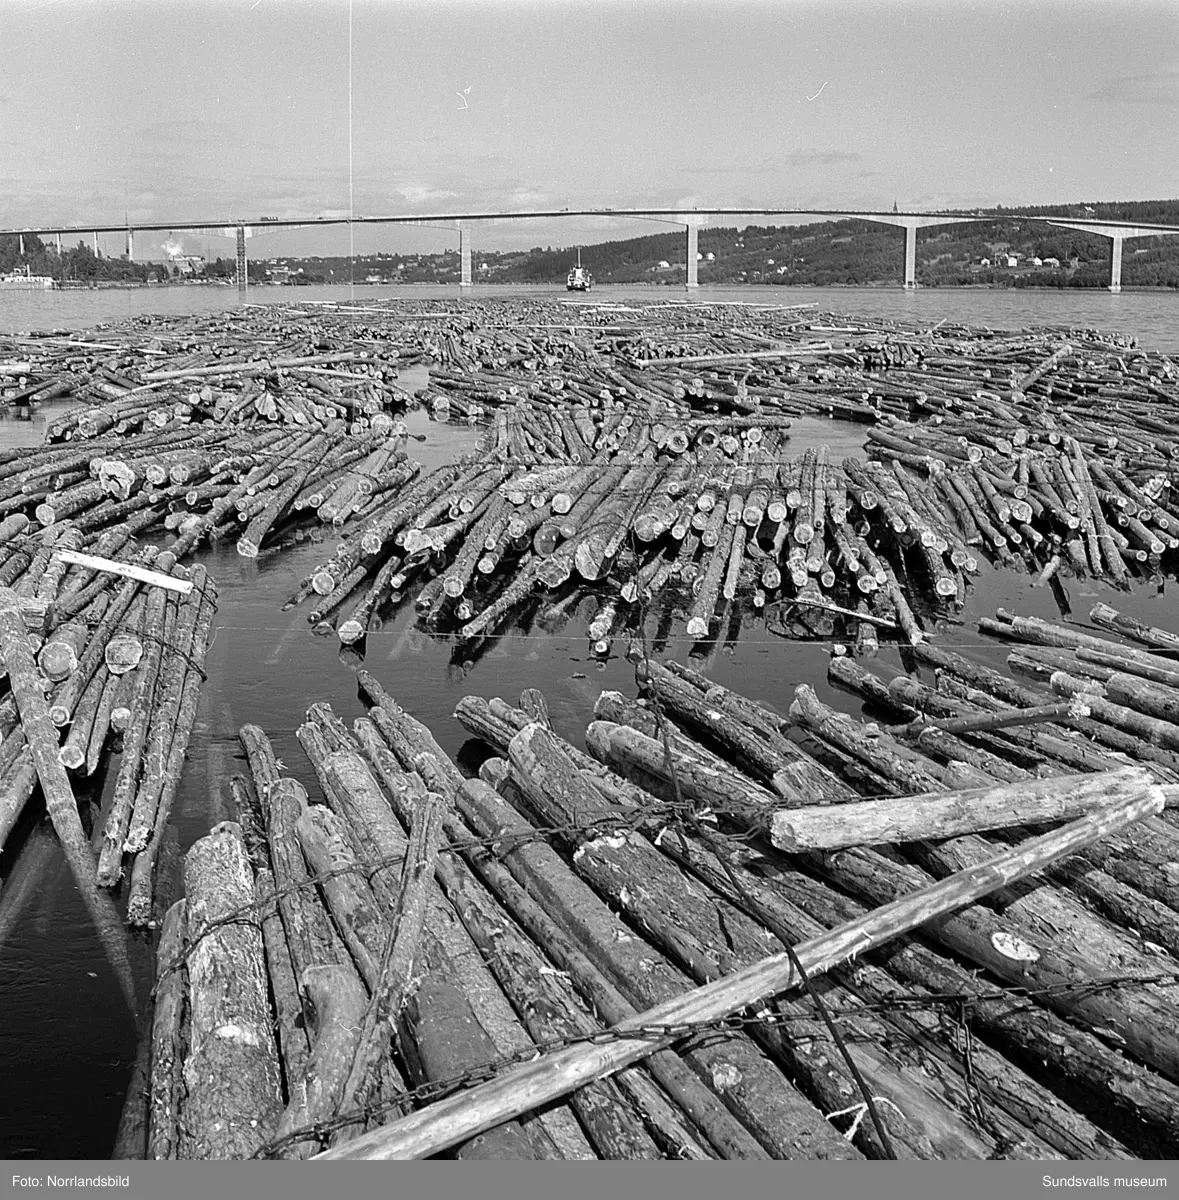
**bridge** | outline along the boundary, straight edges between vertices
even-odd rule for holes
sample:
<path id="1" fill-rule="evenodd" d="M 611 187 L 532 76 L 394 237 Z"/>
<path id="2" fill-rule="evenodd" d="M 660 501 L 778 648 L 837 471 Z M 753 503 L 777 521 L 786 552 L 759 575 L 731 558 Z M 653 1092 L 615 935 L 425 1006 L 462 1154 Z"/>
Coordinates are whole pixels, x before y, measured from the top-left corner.
<path id="1" fill-rule="evenodd" d="M 473 226 L 482 221 L 535 220 L 577 217 L 647 218 L 684 227 L 686 283 L 688 289 L 698 287 L 698 230 L 709 218 L 770 216 L 863 220 L 905 229 L 904 288 L 915 288 L 916 236 L 917 229 L 959 223 L 1019 220 L 1094 234 L 1111 240 L 1110 292 L 1120 292 L 1123 245 L 1129 239 L 1179 234 L 1179 226 L 1056 216 L 1035 216 L 1012 212 L 900 212 L 782 208 L 739 208 L 725 207 L 667 208 L 596 207 L 535 210 L 450 212 L 429 214 L 351 215 L 291 218 L 261 217 L 255 220 L 139 222 L 29 226 L 0 229 L 0 235 L 19 236 L 24 253 L 24 236 L 55 236 L 60 253 L 63 236 L 92 232 L 96 254 L 99 234 L 126 233 L 127 258 L 133 258 L 135 232 L 189 232 L 205 236 L 236 237 L 238 288 L 246 289 L 247 242 L 256 232 L 352 225 L 384 224 L 452 228 L 458 233 L 461 287 L 472 286 L 471 239 Z"/>

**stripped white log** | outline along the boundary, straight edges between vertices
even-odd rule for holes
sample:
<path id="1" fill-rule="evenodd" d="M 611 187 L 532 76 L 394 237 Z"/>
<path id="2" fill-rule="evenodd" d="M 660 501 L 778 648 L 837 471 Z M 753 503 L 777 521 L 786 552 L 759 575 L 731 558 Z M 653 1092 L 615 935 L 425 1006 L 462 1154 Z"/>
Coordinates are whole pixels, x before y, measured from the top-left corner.
<path id="1" fill-rule="evenodd" d="M 83 566 L 95 570 L 105 571 L 151 585 L 165 588 L 186 596 L 193 590 L 193 583 L 189 580 L 183 580 L 130 564 L 70 550 L 56 550 L 53 557 L 70 564 Z"/>

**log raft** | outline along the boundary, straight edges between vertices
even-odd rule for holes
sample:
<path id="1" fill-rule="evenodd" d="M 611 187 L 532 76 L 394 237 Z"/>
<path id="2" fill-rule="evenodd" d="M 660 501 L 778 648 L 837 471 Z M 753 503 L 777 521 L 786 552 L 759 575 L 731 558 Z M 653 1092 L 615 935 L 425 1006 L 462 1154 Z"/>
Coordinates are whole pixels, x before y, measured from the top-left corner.
<path id="1" fill-rule="evenodd" d="M 557 1100 L 574 1117 L 582 1154 L 606 1158 L 883 1156 L 889 1146 L 909 1157 L 1083 1158 L 1097 1145 L 1111 1158 L 1131 1158 L 1179 1134 L 1179 1055 L 1173 1054 L 1169 964 L 1145 953 L 1125 927 L 1137 888 L 1120 880 L 1136 850 L 1169 828 L 1161 815 L 1179 789 L 1144 766 L 1095 759 L 1087 777 L 1051 754 L 1068 706 L 1043 704 L 1029 718 L 985 717 L 980 675 L 952 690 L 916 740 L 913 700 L 931 706 L 933 698 L 896 688 L 892 734 L 855 739 L 856 720 L 806 699 L 806 738 L 796 740 L 798 715 L 781 715 L 681 665 L 639 663 L 640 699 L 605 693 L 586 741 L 598 762 L 553 731 L 544 698 L 531 690 L 516 704 L 465 698 L 457 715 L 493 752 L 477 780 L 464 780 L 438 740 L 367 671 L 359 679 L 369 713 L 351 728 L 320 704 L 300 733 L 322 801 L 308 787 L 296 824 L 304 879 L 319 878 L 321 889 L 279 890 L 277 915 L 259 919 L 262 966 L 271 953 L 308 980 L 318 1013 L 288 1063 L 287 1033 L 271 1045 L 282 1105 L 262 1135 L 261 1154 L 329 1157 L 576 1156 L 576 1143 L 538 1120 L 538 1106 Z M 530 1052 L 478 1051 L 452 1031 L 445 1062 L 465 1082 L 443 1102 L 428 1090 L 442 1047 L 434 1038 L 468 986 L 429 939 L 442 920 L 466 932 L 508 1008 L 520 1012 Z M 397 937 L 381 930 L 378 895 L 396 912 L 428 912 L 421 974 L 396 967 L 394 994 L 407 994 L 396 1039 L 381 1042 L 394 1082 L 382 1084 L 371 1056 L 359 1091 L 340 1084 L 348 1049 L 332 1005 L 366 1004 Z M 927 1006 L 949 979 L 980 996 L 990 1037 L 986 1121 L 970 1096 L 971 1064 L 960 1041 Z M 859 1069 L 885 1110 L 886 1144 L 857 1105 L 857 1084 L 813 1011 L 789 992 L 799 982 L 783 936 L 824 990 Z M 298 786 L 253 728 L 242 731 L 264 812 Z M 1023 1047 L 1043 1048 L 1077 1093 L 1110 1100 L 1074 1110 L 1047 1088 Z M 1001 997 L 1031 974 L 1051 985 L 1012 1021 L 1001 1017 Z M 994 779 L 983 767 L 1014 760 L 1056 765 L 1041 778 Z M 826 803 L 808 810 L 782 793 L 782 778 L 811 779 Z M 443 840 L 432 855 L 407 854 L 412 834 L 434 820 Z M 921 783 L 929 794 L 904 802 L 872 798 L 872 778 L 888 789 Z M 277 865 L 290 850 L 274 820 L 259 852 Z M 962 750 L 944 739 L 987 744 L 975 766 L 939 761 Z M 869 769 L 846 773 L 807 739 L 821 739 Z M 387 1113 L 373 1124 L 348 1105 L 367 1095 Z M 1110 970 L 1126 975 L 1118 989 L 1092 994 L 1092 984 Z M 1129 1140 L 1119 1113 L 1146 1112 L 1146 1126 Z M 918 1007 L 875 1011 L 864 1002 L 904 996 Z M 884 702 L 894 691 L 850 673 L 846 678 Z M 704 771 L 708 801 L 680 786 Z M 926 941 L 891 941 L 912 920 Z M 698 1044 L 684 1034 L 720 1021 L 716 1033 Z M 744 1006 L 755 1017 L 730 1027 L 726 1014 Z M 846 827 L 840 842 L 802 830 Z M 1028 893 L 1012 885 L 1027 871 L 1040 883 Z M 1066 939 L 1047 931 L 1065 919 L 1075 931 Z M 1169 940 L 1162 901 L 1151 918 Z M 665 754 L 632 758 L 646 740 Z M 984 971 L 971 975 L 956 964 L 963 954 Z M 250 901 L 270 886 L 259 874 Z M 890 859 L 868 847 L 893 844 Z M 984 900 L 994 890 L 1002 916 Z"/>

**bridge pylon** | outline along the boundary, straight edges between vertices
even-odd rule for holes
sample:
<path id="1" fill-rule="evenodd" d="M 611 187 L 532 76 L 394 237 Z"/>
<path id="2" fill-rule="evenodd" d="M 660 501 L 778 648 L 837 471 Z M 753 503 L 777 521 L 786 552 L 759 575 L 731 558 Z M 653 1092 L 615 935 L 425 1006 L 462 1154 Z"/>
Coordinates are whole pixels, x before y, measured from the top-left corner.
<path id="1" fill-rule="evenodd" d="M 456 226 L 459 236 L 460 270 L 460 287 L 467 288 L 473 286 L 473 280 L 471 250 L 471 226 L 465 222 L 457 222 Z"/>
<path id="2" fill-rule="evenodd" d="M 237 288 L 238 292 L 243 294 L 247 291 L 248 281 L 248 267 L 246 245 L 246 231 L 245 226 L 239 224 L 236 228 L 236 266 Z"/>
<path id="3" fill-rule="evenodd" d="M 685 221 L 686 237 L 686 276 L 685 287 L 689 289 L 698 288 L 698 263 L 699 259 L 698 244 L 698 229 L 705 223 L 706 219 L 703 215 L 695 214 L 690 214 Z"/>
<path id="4" fill-rule="evenodd" d="M 918 229 L 940 225 L 976 221 L 983 218 L 933 215 L 935 216 L 923 216 L 898 213 L 894 214 L 863 214 L 859 219 L 902 227 L 905 232 L 904 288 L 914 290 L 917 286 L 915 275 L 916 245 L 916 233 Z"/>
<path id="5" fill-rule="evenodd" d="M 1114 293 L 1121 292 L 1122 257 L 1124 240 L 1131 238 L 1166 236 L 1177 234 L 1179 230 L 1147 226 L 1125 225 L 1104 221 L 1071 220 L 1048 218 L 1046 223 L 1056 227 L 1094 234 L 1108 238 L 1111 242 L 1110 279 L 1108 290 Z"/>

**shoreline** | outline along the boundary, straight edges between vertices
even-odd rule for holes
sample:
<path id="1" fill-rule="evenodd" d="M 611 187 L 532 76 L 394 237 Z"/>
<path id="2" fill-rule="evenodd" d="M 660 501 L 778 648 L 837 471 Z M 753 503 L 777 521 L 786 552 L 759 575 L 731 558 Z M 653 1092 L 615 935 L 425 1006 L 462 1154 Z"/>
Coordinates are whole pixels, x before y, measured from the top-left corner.
<path id="1" fill-rule="evenodd" d="M 784 284 L 725 282 L 700 284 L 700 290 L 741 289 L 758 289 L 792 291 L 830 290 L 853 292 L 860 291 L 1018 292 L 1051 293 L 1108 293 L 1108 288 L 1102 286 L 1026 287 L 989 284 L 921 284 L 911 290 L 893 282 L 860 283 L 856 284 L 824 283 Z M 82 285 L 55 286 L 49 289 L 5 289 L 10 291 L 24 293 L 163 290 L 196 289 L 234 290 L 234 283 L 168 281 L 143 283 L 125 282 L 106 282 Z M 338 282 L 331 280 L 301 286 L 251 282 L 247 291 L 260 288 L 277 289 L 298 293 L 309 287 L 415 288 L 462 287 L 458 280 L 370 283 L 362 280 Z M 470 287 L 482 289 L 512 288 L 563 291 L 565 286 L 559 282 L 499 281 L 478 281 Z M 673 282 L 620 281 L 595 283 L 595 288 L 630 288 L 688 290 L 684 285 Z M 1179 294 L 1179 287 L 1148 285 L 1123 285 L 1120 293 Z"/>

